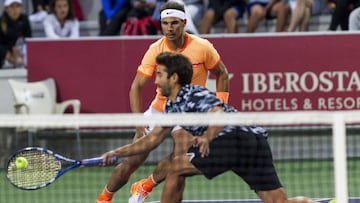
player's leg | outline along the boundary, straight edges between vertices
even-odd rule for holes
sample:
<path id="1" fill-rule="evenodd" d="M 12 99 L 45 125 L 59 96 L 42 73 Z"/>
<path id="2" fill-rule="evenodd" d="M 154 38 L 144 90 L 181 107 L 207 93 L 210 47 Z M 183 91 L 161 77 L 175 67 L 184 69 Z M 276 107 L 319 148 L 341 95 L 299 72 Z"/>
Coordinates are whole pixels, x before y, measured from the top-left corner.
<path id="1" fill-rule="evenodd" d="M 266 131 L 261 132 L 258 129 L 256 134 L 255 131 L 253 134 L 249 133 L 242 134 L 241 132 L 238 138 L 237 157 L 242 160 L 244 160 L 247 162 L 243 162 L 249 167 L 245 169 L 242 166 L 245 164 L 241 164 L 236 167 L 232 170 L 237 174 L 242 177 L 245 182 L 256 192 L 261 199 L 263 203 L 313 203 L 313 201 L 305 197 L 298 197 L 290 199 L 288 198 L 284 189 L 282 186 L 273 163 L 272 153 L 268 142 L 267 141 L 267 135 Z M 242 149 L 246 149 L 245 151 Z"/>
<path id="2" fill-rule="evenodd" d="M 177 144 L 174 147 L 174 152 L 166 157 L 158 163 L 155 169 L 151 175 L 147 178 L 136 182 L 132 185 L 131 190 L 132 197 L 130 198 L 129 202 L 143 202 L 149 195 L 153 189 L 155 187 L 164 180 L 167 174 L 168 170 L 170 166 L 170 163 L 173 157 L 173 154 L 178 155 L 182 155 L 186 153 L 190 146 L 192 146 L 192 140 L 193 136 L 185 130 L 179 126 L 175 126 L 171 134 L 174 140 Z"/>
<path id="3" fill-rule="evenodd" d="M 181 156 L 176 156 L 172 161 L 171 167 L 170 167 L 166 177 L 161 198 L 161 203 L 179 203 L 181 202 L 184 189 L 185 185 L 185 177 L 188 176 L 199 175 L 203 173 L 197 169 L 194 165 L 190 163 L 190 160 L 191 156 L 187 155 L 183 155 Z"/>
<path id="4" fill-rule="evenodd" d="M 129 199 L 129 203 L 141 203 L 145 202 L 145 200 L 151 193 L 154 187 L 155 187 L 164 180 L 167 174 L 170 163 L 172 158 L 172 154 L 166 157 L 159 162 L 156 167 L 152 174 L 146 178 L 136 182 L 132 184 L 130 194 L 131 192 L 131 196 Z"/>
<path id="5" fill-rule="evenodd" d="M 114 168 L 114 169 L 110 177 L 108 182 L 102 192 L 98 197 L 97 202 L 106 203 L 111 203 L 114 194 L 128 182 L 129 178 L 133 172 L 137 170 L 147 157 L 148 153 L 139 155 L 135 156 L 132 156 L 127 158 Z"/>
<path id="6" fill-rule="evenodd" d="M 284 189 L 285 188 L 280 188 L 276 189 L 267 191 L 258 191 L 257 193 L 258 195 L 261 199 L 263 203 L 275 203 L 273 202 L 280 203 L 315 203 L 315 202 L 308 198 L 304 197 L 300 197 L 288 198 Z"/>
<path id="7" fill-rule="evenodd" d="M 203 175 L 209 179 L 210 179 L 229 170 L 233 167 L 230 165 L 236 163 L 237 158 L 232 155 L 234 155 L 234 151 L 237 147 L 237 138 L 235 134 L 231 135 L 227 135 L 219 137 L 215 139 L 211 142 L 211 147 L 210 152 L 211 152 L 208 156 L 202 157 L 199 151 L 199 148 L 191 146 L 186 154 L 187 155 L 178 155 L 174 157 L 171 163 L 171 166 L 166 177 L 161 200 L 161 203 L 168 203 L 181 202 L 182 197 L 185 185 L 185 178 L 189 176 L 199 175 Z M 177 146 L 179 142 L 175 141 L 175 146 Z M 221 166 L 223 167 L 216 167 Z"/>
<path id="8" fill-rule="evenodd" d="M 97 203 L 111 203 L 113 197 L 115 193 L 127 183 L 132 173 L 137 170 L 146 159 L 149 153 L 144 153 L 142 154 L 125 158 L 122 162 L 115 167 L 105 187 L 100 195 L 98 196 Z M 132 141 L 135 142 L 142 137 L 147 135 L 155 126 L 148 126 L 148 129 L 141 127 L 136 128 L 136 132 Z M 149 115 L 161 113 L 150 107 L 143 115 Z"/>

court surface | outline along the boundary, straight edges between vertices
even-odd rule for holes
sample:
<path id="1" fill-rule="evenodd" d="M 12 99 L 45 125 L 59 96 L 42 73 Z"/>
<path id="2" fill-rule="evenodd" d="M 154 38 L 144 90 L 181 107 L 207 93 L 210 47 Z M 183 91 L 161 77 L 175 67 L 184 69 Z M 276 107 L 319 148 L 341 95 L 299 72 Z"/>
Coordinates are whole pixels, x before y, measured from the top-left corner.
<path id="1" fill-rule="evenodd" d="M 263 203 L 259 200 L 193 200 L 189 201 L 189 200 L 187 201 L 181 201 L 184 203 Z M 349 203 L 360 203 L 360 198 L 351 198 L 349 201 Z M 321 203 L 327 203 L 332 199 L 317 199 L 319 200 L 314 199 L 318 202 Z M 151 203 L 159 203 L 159 201 L 155 201 L 153 202 L 148 202 Z"/>

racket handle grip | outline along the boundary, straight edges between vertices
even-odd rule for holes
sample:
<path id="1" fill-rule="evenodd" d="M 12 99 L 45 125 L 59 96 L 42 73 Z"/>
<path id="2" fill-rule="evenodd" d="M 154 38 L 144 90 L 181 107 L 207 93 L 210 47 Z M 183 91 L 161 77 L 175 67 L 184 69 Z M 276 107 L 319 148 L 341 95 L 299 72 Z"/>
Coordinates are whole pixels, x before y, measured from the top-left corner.
<path id="1" fill-rule="evenodd" d="M 92 165 L 97 165 L 103 163 L 103 158 L 101 157 L 95 157 L 97 158 L 84 159 L 81 161 L 81 165 L 87 166 Z M 112 156 L 112 161 L 115 162 L 118 160 L 117 156 L 113 155 L 115 156 Z"/>

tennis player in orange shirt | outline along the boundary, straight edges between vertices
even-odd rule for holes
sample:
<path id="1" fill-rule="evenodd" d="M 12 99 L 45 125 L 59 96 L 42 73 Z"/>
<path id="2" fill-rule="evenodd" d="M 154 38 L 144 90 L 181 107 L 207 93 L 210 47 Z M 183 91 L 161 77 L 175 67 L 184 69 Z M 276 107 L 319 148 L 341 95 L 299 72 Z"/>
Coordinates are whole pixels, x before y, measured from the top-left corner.
<path id="1" fill-rule="evenodd" d="M 142 112 L 142 90 L 157 69 L 156 58 L 160 53 L 167 52 L 175 52 L 180 53 L 189 58 L 193 66 L 193 73 L 192 84 L 196 84 L 205 87 L 209 71 L 216 76 L 216 96 L 225 103 L 228 103 L 229 91 L 229 79 L 228 72 L 217 51 L 209 41 L 194 35 L 189 34 L 184 31 L 186 21 L 184 5 L 171 1 L 164 4 L 160 10 L 161 14 L 161 26 L 164 36 L 152 44 L 144 55 L 130 89 L 130 103 L 132 112 L 137 113 Z M 127 183 L 130 176 L 145 160 L 148 156 L 148 152 L 140 155 L 128 157 L 118 165 L 114 169 L 107 184 L 95 203 L 111 203 L 115 192 Z M 185 153 L 188 145 L 184 143 L 184 147 L 178 147 L 174 148 L 174 152 L 166 157 L 157 164 L 156 168 L 150 176 L 133 184 L 131 190 L 132 197 L 129 199 L 129 203 L 143 203 L 150 194 L 153 188 L 165 179 L 170 160 L 173 155 Z M 156 96 L 149 108 L 144 114 L 150 114 L 163 113 L 166 100 L 157 87 Z M 146 127 L 137 127 L 134 141 L 146 135 L 152 130 L 153 126 Z M 189 134 L 179 127 L 172 131 L 173 136 Z"/>

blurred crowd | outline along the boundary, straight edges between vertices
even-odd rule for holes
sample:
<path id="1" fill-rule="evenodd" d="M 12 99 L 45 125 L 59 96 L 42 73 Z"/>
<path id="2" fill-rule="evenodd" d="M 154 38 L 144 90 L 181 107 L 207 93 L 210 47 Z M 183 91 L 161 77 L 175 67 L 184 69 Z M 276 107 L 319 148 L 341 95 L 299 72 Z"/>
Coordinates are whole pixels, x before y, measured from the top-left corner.
<path id="1" fill-rule="evenodd" d="M 97 19 L 99 36 L 136 35 L 152 35 L 161 34 L 159 11 L 160 7 L 167 1 L 176 1 L 184 4 L 187 16 L 186 31 L 193 34 L 211 34 L 213 27 L 219 24 L 223 25 L 225 33 L 239 33 L 240 19 L 247 23 L 240 25 L 247 27 L 243 29 L 248 33 L 257 32 L 259 27 L 262 22 L 270 21 L 274 22 L 276 32 L 283 32 L 308 31 L 311 18 L 316 15 L 326 14 L 331 15 L 328 30 L 332 31 L 339 30 L 360 30 L 360 0 L 102 0 L 100 1 L 92 1 L 92 4 L 98 4 Z M 20 66 L 26 63 L 25 58 L 24 38 L 32 37 L 32 25 L 43 25 L 44 36 L 52 39 L 63 38 L 79 38 L 81 21 L 87 21 L 80 0 L 34 0 L 30 1 L 18 0 L 1 0 L 2 13 L 0 19 L 0 65 Z M 32 10 L 24 9 L 24 3 L 31 4 Z"/>

